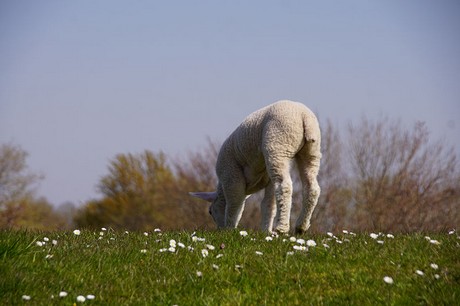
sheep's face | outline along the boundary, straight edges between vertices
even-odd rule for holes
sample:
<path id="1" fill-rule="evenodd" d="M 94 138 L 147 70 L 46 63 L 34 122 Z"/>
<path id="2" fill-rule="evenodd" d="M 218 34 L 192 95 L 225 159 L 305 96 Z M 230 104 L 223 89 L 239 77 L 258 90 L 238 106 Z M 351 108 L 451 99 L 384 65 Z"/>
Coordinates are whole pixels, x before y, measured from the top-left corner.
<path id="1" fill-rule="evenodd" d="M 225 200 L 221 200 L 218 196 L 212 203 L 210 207 L 209 208 L 209 213 L 212 217 L 218 228 L 222 228 L 225 227 Z"/>
<path id="2" fill-rule="evenodd" d="M 222 196 L 218 196 L 218 192 L 194 192 L 189 194 L 191 195 L 204 200 L 211 203 L 209 209 L 209 213 L 212 217 L 218 228 L 225 228 L 225 198 Z"/>

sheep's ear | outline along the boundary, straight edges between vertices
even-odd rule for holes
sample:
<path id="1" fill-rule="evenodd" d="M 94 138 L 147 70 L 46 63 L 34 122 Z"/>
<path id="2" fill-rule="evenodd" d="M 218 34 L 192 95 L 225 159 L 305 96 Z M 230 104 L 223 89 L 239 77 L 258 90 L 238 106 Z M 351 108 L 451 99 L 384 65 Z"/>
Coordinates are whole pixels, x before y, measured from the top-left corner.
<path id="1" fill-rule="evenodd" d="M 190 195 L 204 200 L 209 202 L 213 202 L 217 197 L 217 192 L 189 192 Z"/>

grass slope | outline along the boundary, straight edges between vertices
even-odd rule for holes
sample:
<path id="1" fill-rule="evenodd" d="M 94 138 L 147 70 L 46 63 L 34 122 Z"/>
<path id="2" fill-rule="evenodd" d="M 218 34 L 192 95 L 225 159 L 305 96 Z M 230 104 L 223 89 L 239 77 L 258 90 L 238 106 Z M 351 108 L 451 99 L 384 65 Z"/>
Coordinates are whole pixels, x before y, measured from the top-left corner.
<path id="1" fill-rule="evenodd" d="M 456 233 L 432 235 L 430 239 L 418 234 L 372 237 L 368 234 L 313 235 L 302 238 L 315 241 L 316 246 L 306 246 L 313 243 L 282 236 L 267 240 L 264 233 L 251 232 L 243 237 L 239 231 L 209 232 L 197 232 L 194 239 L 189 232 L 174 232 L 128 233 L 109 230 L 98 232 L 82 231 L 80 235 L 69 232 L 38 233 L 0 231 L 0 304 L 8 305 L 29 304 L 34 305 L 75 304 L 79 295 L 86 297 L 84 304 L 99 305 L 255 305 L 358 304 L 367 305 L 390 304 L 457 304 L 460 300 L 460 240 Z M 393 284 L 384 283 L 384 276 L 392 277 Z M 64 298 L 59 296 L 61 291 L 68 293 Z M 94 299 L 87 299 L 88 295 L 94 295 Z"/>

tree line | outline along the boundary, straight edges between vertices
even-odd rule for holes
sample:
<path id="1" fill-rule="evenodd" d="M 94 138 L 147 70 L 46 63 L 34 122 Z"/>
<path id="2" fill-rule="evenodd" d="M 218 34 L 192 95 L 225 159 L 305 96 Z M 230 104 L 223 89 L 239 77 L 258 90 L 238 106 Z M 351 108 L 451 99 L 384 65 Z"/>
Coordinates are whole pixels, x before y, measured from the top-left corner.
<path id="1" fill-rule="evenodd" d="M 322 157 L 319 179 L 322 192 L 312 219 L 311 231 L 318 232 L 347 230 L 360 231 L 410 232 L 417 231 L 440 231 L 458 227 L 460 223 L 460 171 L 456 153 L 453 148 L 440 141 L 433 141 L 425 124 L 418 122 L 407 128 L 400 121 L 381 118 L 375 121 L 363 118 L 359 122 L 350 124 L 344 129 L 337 128 L 328 120 L 322 127 Z M 208 214 L 207 204 L 190 197 L 188 191 L 214 190 L 217 180 L 214 170 L 220 143 L 209 140 L 206 146 L 181 158 L 169 158 L 162 152 L 157 153 L 147 150 L 140 153 L 125 153 L 116 155 L 109 163 L 106 174 L 101 178 L 97 186 L 99 197 L 77 208 L 69 204 L 56 209 L 43 198 L 35 197 L 34 188 L 42 177 L 29 171 L 26 162 L 27 153 L 17 146 L 10 144 L 2 145 L 0 152 L 0 228 L 56 229 L 109 227 L 135 231 L 149 231 L 155 228 L 170 229 L 213 229 L 214 225 Z M 263 190 L 248 199 L 241 223 L 244 227 L 257 228 L 260 220 L 259 204 L 263 195 Z M 301 201 L 300 180 L 295 178 L 293 201 L 293 218 L 298 214 Z"/>

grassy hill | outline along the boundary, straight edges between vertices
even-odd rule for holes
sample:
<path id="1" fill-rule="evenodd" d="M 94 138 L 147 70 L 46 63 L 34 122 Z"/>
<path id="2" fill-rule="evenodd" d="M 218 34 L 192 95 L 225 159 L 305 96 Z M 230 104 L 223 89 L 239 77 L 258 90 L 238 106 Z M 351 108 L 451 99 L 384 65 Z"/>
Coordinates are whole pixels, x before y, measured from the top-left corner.
<path id="1" fill-rule="evenodd" d="M 82 303 L 93 305 L 257 305 L 356 304 L 367 305 L 390 304 L 421 304 L 454 305 L 460 301 L 460 240 L 456 232 L 426 236 L 421 234 L 401 235 L 340 233 L 297 237 L 284 236 L 272 237 L 262 233 L 233 231 L 215 232 L 166 232 L 132 233 L 101 229 L 101 231 L 61 232 L 22 232 L 0 231 L 0 303 L 6 305 L 69 305 Z"/>

